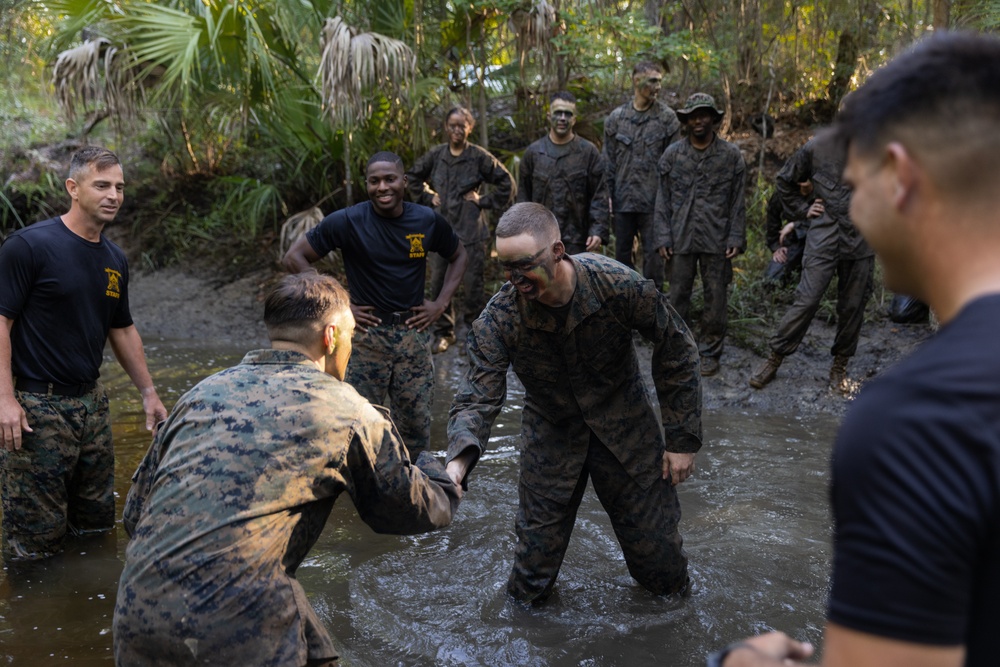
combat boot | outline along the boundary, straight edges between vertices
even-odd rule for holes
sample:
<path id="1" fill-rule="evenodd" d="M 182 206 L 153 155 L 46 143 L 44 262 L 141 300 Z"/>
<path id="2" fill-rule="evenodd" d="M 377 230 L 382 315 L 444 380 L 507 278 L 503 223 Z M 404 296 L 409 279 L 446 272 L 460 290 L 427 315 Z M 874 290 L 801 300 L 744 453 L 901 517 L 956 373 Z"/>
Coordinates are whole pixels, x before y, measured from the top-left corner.
<path id="1" fill-rule="evenodd" d="M 848 390 L 847 375 L 847 365 L 850 357 L 842 355 L 836 355 L 830 368 L 829 381 L 830 386 L 833 390 L 844 394 Z"/>
<path id="2" fill-rule="evenodd" d="M 760 389 L 764 387 L 774 379 L 778 369 L 783 362 L 784 356 L 773 351 L 768 359 L 752 374 L 749 380 L 749 385 L 756 389 Z"/>

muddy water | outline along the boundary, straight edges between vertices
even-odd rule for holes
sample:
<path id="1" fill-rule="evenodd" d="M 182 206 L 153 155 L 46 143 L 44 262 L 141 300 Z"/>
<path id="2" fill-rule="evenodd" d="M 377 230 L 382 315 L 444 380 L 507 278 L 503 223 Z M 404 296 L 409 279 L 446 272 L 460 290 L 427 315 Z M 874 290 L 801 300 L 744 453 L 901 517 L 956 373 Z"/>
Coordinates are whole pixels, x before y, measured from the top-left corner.
<path id="1" fill-rule="evenodd" d="M 341 498 L 321 539 L 298 574 L 317 611 L 335 637 L 345 665 L 380 667 L 388 665 L 703 665 L 705 652 L 742 636 L 774 627 L 815 642 L 820 640 L 830 551 L 826 492 L 829 445 L 837 422 L 831 417 L 771 416 L 716 412 L 705 415 L 706 450 L 698 457 L 699 472 L 681 487 L 682 528 L 695 586 L 689 600 L 656 598 L 639 588 L 629 577 L 610 526 L 592 490 L 585 496 L 554 598 L 540 609 L 527 609 L 508 601 L 502 592 L 511 563 L 516 490 L 518 410 L 508 406 L 494 429 L 491 451 L 481 461 L 454 524 L 441 533 L 407 538 L 374 535 L 358 518 L 348 498 Z M 63 556 L 23 571 L 0 571 L 0 665 L 111 665 L 110 627 L 126 537 L 119 527 L 118 536 L 72 542 Z M 173 342 L 147 342 L 147 355 L 167 407 L 197 380 L 242 358 L 241 352 Z M 137 395 L 116 364 L 107 364 L 103 374 L 112 394 L 118 462 L 116 487 L 121 509 L 131 474 L 148 444 Z M 444 421 L 452 389 L 464 370 L 460 356 L 439 361 L 435 442 L 443 443 Z M 514 380 L 508 403 L 516 407 L 522 392 Z"/>

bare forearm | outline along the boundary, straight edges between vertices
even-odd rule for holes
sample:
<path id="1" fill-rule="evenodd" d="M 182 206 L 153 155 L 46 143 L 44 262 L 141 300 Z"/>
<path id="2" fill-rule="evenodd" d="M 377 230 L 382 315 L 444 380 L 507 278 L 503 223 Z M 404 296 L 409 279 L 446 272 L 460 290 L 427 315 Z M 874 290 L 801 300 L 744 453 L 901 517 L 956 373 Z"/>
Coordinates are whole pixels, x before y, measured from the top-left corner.
<path id="1" fill-rule="evenodd" d="M 109 333 L 109 340 L 116 358 L 136 387 L 144 395 L 155 390 L 152 378 L 148 368 L 141 339 L 134 325 L 123 328 L 112 328 Z"/>

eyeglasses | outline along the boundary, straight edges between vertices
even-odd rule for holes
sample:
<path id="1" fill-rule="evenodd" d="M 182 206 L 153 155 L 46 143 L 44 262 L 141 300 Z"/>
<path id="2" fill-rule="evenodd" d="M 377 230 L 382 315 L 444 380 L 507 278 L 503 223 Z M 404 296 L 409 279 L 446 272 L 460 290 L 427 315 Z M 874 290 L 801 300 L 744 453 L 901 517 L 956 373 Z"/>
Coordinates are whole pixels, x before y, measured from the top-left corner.
<path id="1" fill-rule="evenodd" d="M 571 118 L 575 115 L 573 111 L 565 110 L 556 110 L 551 113 L 553 118 Z"/>
<path id="2" fill-rule="evenodd" d="M 504 272 L 521 274 L 528 273 L 539 267 L 542 263 L 541 257 L 549 248 L 549 246 L 545 246 L 533 255 L 527 258 L 510 262 L 498 262 L 500 267 Z"/>

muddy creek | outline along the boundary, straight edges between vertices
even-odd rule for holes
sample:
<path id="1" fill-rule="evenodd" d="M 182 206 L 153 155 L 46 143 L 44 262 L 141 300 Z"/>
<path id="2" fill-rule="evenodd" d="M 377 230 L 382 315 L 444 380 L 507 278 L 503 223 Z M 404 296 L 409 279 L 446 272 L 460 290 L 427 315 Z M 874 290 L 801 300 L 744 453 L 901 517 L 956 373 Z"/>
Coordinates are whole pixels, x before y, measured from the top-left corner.
<path id="1" fill-rule="evenodd" d="M 610 525 L 591 488 L 585 496 L 553 599 L 541 607 L 528 609 L 509 601 L 503 593 L 513 554 L 521 386 L 511 378 L 508 403 L 493 430 L 491 448 L 481 461 L 453 525 L 441 532 L 415 537 L 379 536 L 361 522 L 346 494 L 338 500 L 324 534 L 297 573 L 316 610 L 334 637 L 344 665 L 362 667 L 397 665 L 671 665 L 679 667 L 704 665 L 704 654 L 745 635 L 775 628 L 818 644 L 821 638 L 830 554 L 830 521 L 827 498 L 828 457 L 838 419 L 825 415 L 757 415 L 734 411 L 707 411 L 704 417 L 705 447 L 698 457 L 696 475 L 680 487 L 681 526 L 693 581 L 693 595 L 683 600 L 656 597 L 643 590 L 629 576 Z M 114 603 L 126 542 L 119 518 L 132 473 L 149 444 L 138 394 L 116 363 L 104 365 L 101 376 L 112 398 L 117 459 L 116 477 L 119 523 L 115 536 L 68 542 L 66 554 L 20 571 L 0 570 L 0 665 L 112 665 L 111 630 Z M 163 402 L 169 409 L 181 394 L 204 376 L 240 361 L 243 350 L 213 349 L 184 341 L 147 341 L 146 353 Z M 465 370 L 463 357 L 438 358 L 432 446 L 443 456 L 447 410 L 456 385 Z"/>

